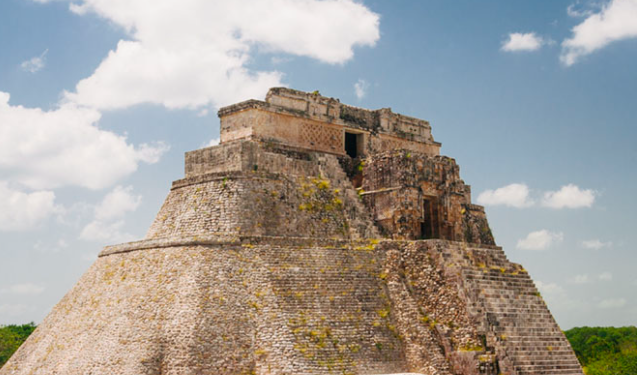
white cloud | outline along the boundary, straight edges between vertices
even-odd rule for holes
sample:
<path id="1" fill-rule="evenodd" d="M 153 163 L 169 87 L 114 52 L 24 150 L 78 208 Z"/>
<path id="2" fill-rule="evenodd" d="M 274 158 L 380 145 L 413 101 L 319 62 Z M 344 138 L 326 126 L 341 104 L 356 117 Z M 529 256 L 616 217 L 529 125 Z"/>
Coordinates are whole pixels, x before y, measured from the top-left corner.
<path id="1" fill-rule="evenodd" d="M 604 248 L 609 248 L 613 245 L 611 241 L 605 242 L 603 242 L 598 239 L 593 239 L 591 240 L 585 240 L 581 242 L 581 243 L 584 248 L 590 249 L 597 250 Z"/>
<path id="2" fill-rule="evenodd" d="M 40 55 L 32 58 L 21 63 L 20 67 L 26 72 L 35 73 L 39 71 L 45 67 L 45 57 L 48 52 L 48 48 Z"/>
<path id="3" fill-rule="evenodd" d="M 546 207 L 558 209 L 567 208 L 574 208 L 591 207 L 595 199 L 595 191 L 588 189 L 584 190 L 573 184 L 565 185 L 558 191 L 550 191 L 545 193 L 541 204 Z"/>
<path id="4" fill-rule="evenodd" d="M 140 162 L 154 163 L 167 148 L 164 144 L 152 145 L 145 144 L 137 148 L 127 143 L 126 138 L 98 128 L 95 123 L 102 117 L 96 110 L 79 107 L 73 104 L 67 103 L 54 110 L 44 111 L 38 108 L 29 108 L 9 105 L 9 93 L 0 92 L 0 170 L 8 180 L 14 181 L 33 189 L 47 189 L 72 185 L 95 189 L 103 188 L 111 185 L 117 180 L 134 172 Z"/>
<path id="5" fill-rule="evenodd" d="M 23 231 L 31 229 L 36 226 L 57 211 L 55 203 L 55 194 L 50 191 L 39 191 L 27 193 L 12 189 L 6 182 L 0 181 L 0 231 Z"/>
<path id="6" fill-rule="evenodd" d="M 545 283 L 539 280 L 535 282 L 537 289 L 538 289 L 542 295 L 549 296 L 560 296 L 565 295 L 565 291 L 564 288 L 555 283 Z"/>
<path id="7" fill-rule="evenodd" d="M 15 284 L 4 288 L 0 288 L 0 294 L 5 294 L 26 295 L 34 295 L 41 294 L 45 289 L 44 287 L 31 283 L 26 283 L 22 284 Z"/>
<path id="8" fill-rule="evenodd" d="M 599 280 L 602 281 L 611 281 L 613 277 L 612 273 L 608 272 L 602 272 L 598 277 Z"/>
<path id="9" fill-rule="evenodd" d="M 362 100 L 366 95 L 369 87 L 369 83 L 363 79 L 359 79 L 354 85 L 355 93 L 358 99 L 358 100 Z"/>
<path id="10" fill-rule="evenodd" d="M 220 144 L 220 138 L 213 138 L 207 143 L 202 147 L 209 147 L 216 146 Z"/>
<path id="11" fill-rule="evenodd" d="M 125 225 L 125 220 L 119 220 L 112 222 L 106 222 L 95 220 L 84 226 L 79 238 L 88 241 L 105 242 L 120 243 L 132 241 L 136 238 L 134 235 L 121 231 Z"/>
<path id="12" fill-rule="evenodd" d="M 526 238 L 518 240 L 517 244 L 517 248 L 525 250 L 545 250 L 549 248 L 552 244 L 560 242 L 563 240 L 563 233 L 559 232 L 551 232 L 546 229 L 542 230 L 529 233 Z"/>
<path id="13" fill-rule="evenodd" d="M 330 64 L 341 64 L 352 58 L 356 46 L 374 46 L 379 37 L 379 16 L 355 0 L 275 0 L 266 2 L 259 0 L 190 0 L 186 3 L 168 0 L 79 0 L 68 6 L 77 14 L 94 13 L 121 27 L 128 35 L 128 40 L 121 40 L 89 77 L 80 81 L 73 92 L 65 92 L 57 108 L 48 111 L 9 105 L 9 94 L 0 92 L 0 171 L 6 181 L 37 190 L 52 189 L 64 186 L 78 186 L 94 189 L 106 188 L 135 171 L 141 162 L 154 163 L 169 149 L 164 143 L 135 145 L 128 144 L 125 137 L 97 128 L 102 110 L 124 108 L 143 103 L 159 104 L 169 108 L 197 109 L 203 115 L 207 109 L 251 98 L 263 97 L 268 88 L 281 85 L 282 73 L 275 71 L 256 71 L 248 67 L 255 52 L 290 54 L 309 57 Z M 82 238 L 123 238 L 129 236 L 120 232 L 123 225 L 119 220 L 102 220 L 97 218 L 82 231 Z M 40 60 L 24 66 L 31 70 L 44 65 L 44 53 Z M 34 0 L 43 4 L 55 0 Z"/>
<path id="14" fill-rule="evenodd" d="M 150 164 L 154 164 L 158 162 L 162 158 L 163 154 L 170 150 L 170 146 L 162 141 L 152 143 L 151 145 L 146 143 L 140 144 L 136 151 L 137 160 Z"/>
<path id="15" fill-rule="evenodd" d="M 122 218 L 126 213 L 135 211 L 139 207 L 142 198 L 140 195 L 136 196 L 131 194 L 133 189 L 132 186 L 125 187 L 117 186 L 103 198 L 102 202 L 95 207 L 95 218 L 98 220 L 107 221 Z"/>
<path id="16" fill-rule="evenodd" d="M 590 279 L 588 275 L 587 274 L 583 274 L 581 275 L 577 275 L 567 281 L 570 283 L 573 284 L 586 284 L 590 282 Z"/>
<path id="17" fill-rule="evenodd" d="M 155 103 L 171 108 L 186 108 L 195 109 L 208 106 L 217 107 L 249 98 L 262 97 L 269 87 L 281 85 L 282 73 L 274 71 L 253 71 L 246 67 L 255 51 L 278 52 L 308 57 L 332 64 L 343 63 L 352 58 L 354 46 L 374 46 L 379 37 L 379 16 L 361 4 L 352 0 L 275 0 L 266 2 L 259 0 L 225 0 L 221 1 L 191 0 L 186 4 L 169 0 L 84 0 L 71 5 L 71 10 L 79 14 L 92 12 L 121 26 L 130 36 L 132 40 L 121 40 L 91 76 L 79 82 L 75 91 L 65 93 L 67 100 L 94 108 L 103 109 L 123 108 L 141 103 Z"/>
<path id="18" fill-rule="evenodd" d="M 567 7 L 567 13 L 569 17 L 578 18 L 591 16 L 595 11 L 590 7 L 595 7 L 597 5 L 598 10 L 600 4 L 594 3 L 590 3 L 583 7 L 580 5 L 580 1 L 576 1 L 576 3 L 572 4 Z"/>
<path id="19" fill-rule="evenodd" d="M 606 299 L 601 301 L 598 305 L 599 308 L 605 309 L 609 309 L 620 308 L 626 305 L 627 301 L 623 298 L 619 298 L 617 299 Z"/>
<path id="20" fill-rule="evenodd" d="M 518 208 L 525 208 L 535 205 L 535 201 L 530 196 L 530 190 L 526 184 L 515 183 L 493 190 L 487 190 L 478 195 L 477 202 L 482 205 L 489 206 L 503 205 Z M 581 189 L 577 186 L 573 184 L 562 186 L 560 190 L 544 192 L 541 202 L 541 206 L 557 209 L 591 207 L 595 200 L 596 193 L 590 189 Z"/>
<path id="21" fill-rule="evenodd" d="M 94 219 L 84 227 L 80 235 L 81 239 L 91 241 L 108 242 L 106 241 L 121 242 L 131 241 L 135 238 L 132 234 L 121 232 L 125 224 L 124 217 L 127 213 L 135 211 L 141 203 L 142 196 L 132 194 L 132 187 L 125 187 L 117 186 L 103 198 L 101 202 L 94 208 Z"/>
<path id="22" fill-rule="evenodd" d="M 510 33 L 507 40 L 505 40 L 502 44 L 501 50 L 508 52 L 533 51 L 538 50 L 542 45 L 546 43 L 541 37 L 532 32 L 530 33 Z"/>
<path id="23" fill-rule="evenodd" d="M 514 183 L 495 190 L 487 190 L 483 192 L 478 196 L 477 201 L 479 204 L 486 205 L 502 205 L 519 208 L 529 207 L 533 205 L 533 201 L 529 197 L 529 188 L 524 184 Z"/>
<path id="24" fill-rule="evenodd" d="M 580 58 L 604 47 L 613 42 L 626 39 L 637 37 L 637 0 L 612 0 L 604 5 L 598 13 L 591 14 L 582 22 L 574 27 L 572 30 L 573 35 L 562 42 L 562 52 L 560 59 L 567 67 L 577 62 Z"/>
<path id="25" fill-rule="evenodd" d="M 571 278 L 567 281 L 572 284 L 586 284 L 590 283 L 594 281 L 594 279 L 590 278 L 588 274 L 584 274 L 580 275 L 577 275 L 572 278 Z M 600 274 L 599 274 L 596 279 L 600 281 L 611 281 L 613 277 L 612 273 L 610 272 L 604 272 Z"/>

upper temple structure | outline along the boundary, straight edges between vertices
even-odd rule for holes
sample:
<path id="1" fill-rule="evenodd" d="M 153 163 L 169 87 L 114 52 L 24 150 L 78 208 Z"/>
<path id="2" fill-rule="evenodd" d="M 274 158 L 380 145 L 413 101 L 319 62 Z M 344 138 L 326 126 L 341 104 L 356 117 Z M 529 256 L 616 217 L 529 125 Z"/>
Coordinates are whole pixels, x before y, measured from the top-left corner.
<path id="1" fill-rule="evenodd" d="M 390 108 L 368 110 L 342 104 L 336 99 L 284 88 L 272 88 L 264 101 L 250 100 L 220 109 L 220 145 L 185 153 L 185 177 L 175 182 L 144 240 L 106 247 L 92 266 L 1 370 L 0 374 L 390 374 L 398 373 L 484 375 L 583 375 L 582 370 L 570 346 L 523 266 L 509 262 L 501 248 L 496 246 L 483 207 L 471 204 L 471 188 L 461 179 L 454 159 L 440 155 L 441 144 L 434 141 L 429 122 L 392 112 Z"/>

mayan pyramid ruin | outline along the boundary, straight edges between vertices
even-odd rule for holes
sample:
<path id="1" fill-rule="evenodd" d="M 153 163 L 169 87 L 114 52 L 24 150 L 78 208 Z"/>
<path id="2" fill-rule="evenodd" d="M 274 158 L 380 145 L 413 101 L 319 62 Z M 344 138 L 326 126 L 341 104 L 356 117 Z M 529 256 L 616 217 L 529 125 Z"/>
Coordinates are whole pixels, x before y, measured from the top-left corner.
<path id="1" fill-rule="evenodd" d="M 472 204 L 470 187 L 461 180 L 456 160 L 439 154 L 441 144 L 433 140 L 429 122 L 395 113 L 390 109 L 368 110 L 342 104 L 336 99 L 284 88 L 272 88 L 264 101 L 250 100 L 220 109 L 220 145 L 185 153 L 185 178 L 175 181 L 144 240 L 106 247 L 76 285 L 55 307 L 1 371 L 0 375 L 19 374 L 61 375 L 88 374 L 396 374 L 583 374 L 570 346 L 523 266 L 510 262 L 492 236 L 483 207 Z"/>

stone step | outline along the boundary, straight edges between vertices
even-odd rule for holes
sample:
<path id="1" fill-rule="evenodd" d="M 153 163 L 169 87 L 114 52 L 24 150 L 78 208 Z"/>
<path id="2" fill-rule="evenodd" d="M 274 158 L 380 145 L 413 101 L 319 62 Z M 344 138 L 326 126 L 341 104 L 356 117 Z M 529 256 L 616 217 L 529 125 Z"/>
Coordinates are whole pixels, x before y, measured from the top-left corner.
<path id="1" fill-rule="evenodd" d="M 580 366 L 568 366 L 564 367 L 558 366 L 516 366 L 515 368 L 517 371 L 518 375 L 558 375 L 556 374 L 564 375 L 568 374 L 579 375 L 583 374 Z"/>

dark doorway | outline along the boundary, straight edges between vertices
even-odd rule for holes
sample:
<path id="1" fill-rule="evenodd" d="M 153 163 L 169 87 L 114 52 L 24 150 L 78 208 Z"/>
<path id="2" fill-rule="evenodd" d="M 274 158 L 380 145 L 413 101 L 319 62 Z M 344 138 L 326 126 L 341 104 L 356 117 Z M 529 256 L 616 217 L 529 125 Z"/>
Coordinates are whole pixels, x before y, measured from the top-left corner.
<path id="1" fill-rule="evenodd" d="M 359 146 L 358 144 L 359 138 L 359 134 L 345 132 L 345 150 L 348 156 L 352 157 L 350 158 L 355 158 L 359 156 L 358 150 Z"/>
<path id="2" fill-rule="evenodd" d="M 433 198 L 424 198 L 423 203 L 423 221 L 421 224 L 421 235 L 422 239 L 435 239 L 440 238 L 439 228 L 438 209 L 437 199 L 432 197 Z"/>

